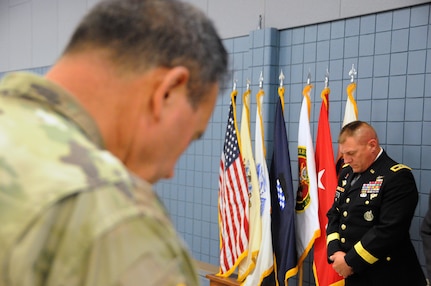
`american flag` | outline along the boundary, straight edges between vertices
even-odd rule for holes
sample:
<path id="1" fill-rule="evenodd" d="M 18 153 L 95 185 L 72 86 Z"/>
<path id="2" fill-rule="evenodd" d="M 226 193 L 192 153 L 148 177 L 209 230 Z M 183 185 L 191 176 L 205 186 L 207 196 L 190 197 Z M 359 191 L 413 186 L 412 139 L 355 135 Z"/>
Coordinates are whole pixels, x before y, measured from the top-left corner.
<path id="1" fill-rule="evenodd" d="M 248 189 L 245 168 L 242 159 L 239 146 L 235 112 L 234 113 L 235 105 L 236 93 L 232 92 L 231 101 L 223 151 L 221 156 L 219 180 L 219 213 L 220 249 L 220 275 L 226 277 L 233 273 L 235 269 L 244 257 L 247 255 L 249 231 L 248 204 Z"/>

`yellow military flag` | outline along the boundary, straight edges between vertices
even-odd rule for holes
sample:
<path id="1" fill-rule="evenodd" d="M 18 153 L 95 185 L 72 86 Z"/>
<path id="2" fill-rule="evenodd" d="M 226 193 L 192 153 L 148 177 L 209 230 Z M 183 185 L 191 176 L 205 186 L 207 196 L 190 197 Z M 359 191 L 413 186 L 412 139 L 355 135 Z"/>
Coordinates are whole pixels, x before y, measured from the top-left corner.
<path id="1" fill-rule="evenodd" d="M 238 281 L 244 281 L 254 268 L 260 245 L 261 239 L 261 232 L 260 203 L 259 186 L 256 166 L 253 154 L 251 139 L 250 124 L 250 90 L 248 87 L 243 96 L 243 102 L 240 133 L 242 154 L 248 183 L 249 205 L 249 246 L 247 255 L 239 265 L 238 272 Z"/>

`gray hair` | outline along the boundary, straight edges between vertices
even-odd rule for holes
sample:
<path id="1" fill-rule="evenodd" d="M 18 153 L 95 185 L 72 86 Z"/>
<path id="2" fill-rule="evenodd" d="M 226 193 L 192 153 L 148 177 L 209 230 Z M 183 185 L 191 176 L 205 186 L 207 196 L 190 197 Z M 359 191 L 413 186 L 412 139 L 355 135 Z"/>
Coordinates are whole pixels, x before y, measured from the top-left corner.
<path id="1" fill-rule="evenodd" d="M 191 104 L 196 107 L 206 94 L 205 89 L 208 84 L 216 83 L 222 80 L 227 70 L 227 52 L 213 24 L 202 11 L 187 3 L 175 0 L 103 0 L 90 11 L 79 24 L 65 50 L 65 54 L 79 52 L 86 49 L 99 48 L 107 51 L 109 59 L 115 67 L 124 72 L 141 72 L 153 67 L 167 67 L 184 66 L 190 70 L 190 78 L 188 87 Z"/>

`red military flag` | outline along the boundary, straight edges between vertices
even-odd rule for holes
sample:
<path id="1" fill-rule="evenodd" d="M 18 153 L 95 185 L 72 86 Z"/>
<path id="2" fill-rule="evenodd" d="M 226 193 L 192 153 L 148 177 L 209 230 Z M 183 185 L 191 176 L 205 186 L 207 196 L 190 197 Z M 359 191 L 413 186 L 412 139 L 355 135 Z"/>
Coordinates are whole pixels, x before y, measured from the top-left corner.
<path id="1" fill-rule="evenodd" d="M 314 243 L 314 263 L 313 267 L 316 284 L 317 286 L 344 285 L 344 279 L 336 273 L 327 260 L 326 229 L 328 221 L 326 214 L 332 205 L 334 198 L 337 185 L 337 178 L 334 160 L 334 155 L 329 121 L 328 117 L 329 109 L 329 99 L 330 89 L 326 86 L 321 93 L 322 102 L 320 112 L 317 134 L 315 158 L 316 164 L 316 169 L 318 176 L 318 200 L 319 204 L 318 213 L 321 236 L 317 238 Z"/>

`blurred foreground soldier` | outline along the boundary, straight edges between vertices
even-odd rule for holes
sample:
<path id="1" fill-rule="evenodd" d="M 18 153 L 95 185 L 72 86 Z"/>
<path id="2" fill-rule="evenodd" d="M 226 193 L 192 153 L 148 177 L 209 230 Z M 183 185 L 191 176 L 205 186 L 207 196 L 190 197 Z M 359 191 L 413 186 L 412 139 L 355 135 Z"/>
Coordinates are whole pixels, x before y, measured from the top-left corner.
<path id="1" fill-rule="evenodd" d="M 340 151 L 344 159 L 345 165 L 340 173 L 334 203 L 328 214 L 327 238 L 328 248 L 328 259 L 337 273 L 344 277 L 347 286 L 357 285 L 364 286 L 380 286 L 384 285 L 399 286 L 413 285 L 418 286 L 426 285 L 426 281 L 410 238 L 409 230 L 418 200 L 418 193 L 413 175 L 410 168 L 392 160 L 380 146 L 376 132 L 369 124 L 359 121 L 354 121 L 344 126 L 341 131 L 338 140 Z"/>
<path id="2" fill-rule="evenodd" d="M 199 281 L 190 255 L 175 230 L 164 208 L 152 190 L 151 185 L 160 179 L 171 177 L 177 159 L 190 143 L 202 135 L 215 105 L 220 81 L 226 72 L 227 58 L 226 52 L 211 22 L 198 10 L 182 2 L 166 0 L 109 0 L 100 2 L 83 20 L 73 35 L 64 53 L 44 78 L 29 74 L 10 74 L 2 80 L 0 91 L 0 285 L 56 285 L 104 285 L 198 285 Z"/>
<path id="3" fill-rule="evenodd" d="M 431 194 L 429 200 L 429 205 L 428 210 L 422 223 L 421 230 L 421 235 L 423 243 L 425 259 L 426 259 L 426 271 L 427 269 L 428 284 L 431 277 Z"/>

